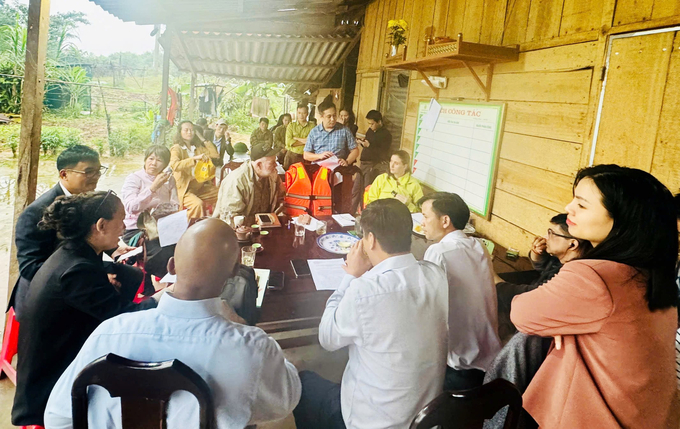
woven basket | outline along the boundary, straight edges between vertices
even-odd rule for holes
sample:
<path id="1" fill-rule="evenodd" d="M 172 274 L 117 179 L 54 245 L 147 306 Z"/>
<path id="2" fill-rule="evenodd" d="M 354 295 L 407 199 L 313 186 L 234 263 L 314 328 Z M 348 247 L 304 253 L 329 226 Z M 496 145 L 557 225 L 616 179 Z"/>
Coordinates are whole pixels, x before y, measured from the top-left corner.
<path id="1" fill-rule="evenodd" d="M 428 56 L 433 55 L 448 54 L 457 52 L 458 48 L 458 42 L 454 40 L 454 42 L 434 44 L 427 46 L 426 55 Z"/>

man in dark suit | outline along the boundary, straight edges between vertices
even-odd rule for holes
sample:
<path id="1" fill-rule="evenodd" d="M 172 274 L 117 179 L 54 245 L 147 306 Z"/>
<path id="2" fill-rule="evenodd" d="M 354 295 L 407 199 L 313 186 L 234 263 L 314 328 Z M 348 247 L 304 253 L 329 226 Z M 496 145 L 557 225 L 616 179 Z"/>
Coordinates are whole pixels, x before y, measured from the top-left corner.
<path id="1" fill-rule="evenodd" d="M 106 171 L 106 167 L 101 166 L 98 153 L 89 147 L 81 145 L 77 145 L 63 151 L 57 159 L 56 165 L 59 172 L 59 183 L 39 197 L 24 210 L 17 220 L 15 236 L 15 243 L 17 251 L 17 259 L 19 263 L 20 276 L 15 285 L 10 299 L 9 306 L 14 306 L 16 317 L 20 321 L 22 305 L 31 281 L 36 273 L 58 246 L 59 240 L 54 230 L 42 230 L 38 228 L 38 223 L 42 218 L 44 209 L 60 196 L 76 194 L 95 190 L 100 176 Z M 113 283 L 126 280 L 137 281 L 138 274 L 122 266 L 110 270 Z M 115 279 L 118 274 L 120 278 Z M 128 249 L 119 249 L 123 251 Z"/>

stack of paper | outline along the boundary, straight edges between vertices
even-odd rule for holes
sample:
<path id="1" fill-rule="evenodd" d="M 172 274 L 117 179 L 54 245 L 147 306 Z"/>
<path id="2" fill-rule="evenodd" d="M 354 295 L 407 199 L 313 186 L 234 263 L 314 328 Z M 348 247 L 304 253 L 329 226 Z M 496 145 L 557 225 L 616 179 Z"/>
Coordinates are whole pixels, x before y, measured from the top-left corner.
<path id="1" fill-rule="evenodd" d="M 157 224 L 159 239 L 161 247 L 165 247 L 171 245 L 176 244 L 181 236 L 186 230 L 188 226 L 187 209 L 179 212 L 169 215 L 158 220 Z"/>
<path id="2" fill-rule="evenodd" d="M 262 305 L 265 293 L 267 289 L 267 286 L 270 274 L 270 269 L 263 269 L 255 268 L 254 270 L 256 275 L 256 279 L 258 284 L 258 292 L 256 302 L 256 307 L 260 308 Z"/>
<path id="3" fill-rule="evenodd" d="M 316 164 L 329 169 L 332 171 L 333 170 L 339 166 L 339 160 L 337 156 L 334 155 L 326 159 L 322 160 L 320 160 L 315 162 Z"/>
<path id="4" fill-rule="evenodd" d="M 343 227 L 347 227 L 354 226 L 356 221 L 354 217 L 350 214 L 333 214 L 332 217 L 338 224 L 339 226 Z"/>
<path id="5" fill-rule="evenodd" d="M 311 259 L 307 261 L 310 269 L 311 275 L 317 290 L 336 290 L 340 285 L 346 273 L 342 267 L 346 264 L 343 258 L 336 259 Z"/>
<path id="6" fill-rule="evenodd" d="M 124 254 L 118 258 L 118 262 L 121 262 L 129 258 L 137 255 L 142 253 L 143 252 L 143 248 L 144 247 L 140 246 Z"/>

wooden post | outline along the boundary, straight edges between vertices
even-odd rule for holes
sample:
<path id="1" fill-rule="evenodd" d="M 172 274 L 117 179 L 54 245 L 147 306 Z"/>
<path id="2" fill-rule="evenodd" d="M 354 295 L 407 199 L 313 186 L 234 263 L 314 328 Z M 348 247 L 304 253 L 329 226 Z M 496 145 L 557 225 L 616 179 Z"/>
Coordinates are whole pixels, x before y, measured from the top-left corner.
<path id="1" fill-rule="evenodd" d="M 45 77 L 45 68 L 49 20 L 50 0 L 29 0 L 25 68 L 21 106 L 21 126 L 18 170 L 15 195 L 11 248 L 8 297 L 11 292 L 15 282 L 19 275 L 18 265 L 14 243 L 15 237 L 15 228 L 18 217 L 29 204 L 34 201 L 36 194 L 40 148 L 40 143 Z"/>
<path id="2" fill-rule="evenodd" d="M 162 82 L 162 86 L 160 100 L 161 100 L 160 113 L 161 120 L 167 119 L 168 109 L 168 98 L 169 76 L 171 45 L 171 39 L 169 36 L 163 45 L 163 59 Z M 165 131 L 166 127 L 161 127 L 160 142 L 165 141 Z"/>
<path id="3" fill-rule="evenodd" d="M 191 76 L 190 87 L 190 97 L 189 104 L 188 119 L 194 121 L 197 119 L 196 110 L 196 74 L 192 72 Z"/>

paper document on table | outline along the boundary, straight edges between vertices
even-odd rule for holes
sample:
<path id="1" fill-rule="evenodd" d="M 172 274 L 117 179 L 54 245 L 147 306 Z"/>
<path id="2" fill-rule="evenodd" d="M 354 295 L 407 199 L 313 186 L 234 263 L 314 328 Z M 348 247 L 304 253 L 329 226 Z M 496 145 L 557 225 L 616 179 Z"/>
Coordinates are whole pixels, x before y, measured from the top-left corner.
<path id="1" fill-rule="evenodd" d="M 270 269 L 260 269 L 256 268 L 254 269 L 258 285 L 258 292 L 256 300 L 256 307 L 260 308 L 262 305 L 265 293 L 267 289 L 268 282 L 270 274 Z"/>
<path id="2" fill-rule="evenodd" d="M 321 225 L 321 222 L 315 218 L 314 217 L 310 217 L 310 223 L 306 225 L 303 225 L 298 222 L 298 218 L 297 217 L 293 219 L 293 220 L 295 224 L 302 225 L 306 229 L 314 232 L 318 230 Z"/>
<path id="3" fill-rule="evenodd" d="M 181 236 L 186 230 L 188 228 L 187 209 L 179 212 L 169 215 L 158 220 L 157 224 L 159 239 L 161 247 L 165 247 L 171 245 L 176 244 Z"/>
<path id="4" fill-rule="evenodd" d="M 354 226 L 355 224 L 355 218 L 350 214 L 333 214 L 332 217 L 338 224 L 339 226 L 343 227 L 347 227 Z"/>
<path id="5" fill-rule="evenodd" d="M 314 163 L 316 164 L 325 167 L 331 170 L 333 170 L 339 166 L 339 161 L 338 156 L 334 155 L 324 160 L 319 160 Z"/>
<path id="6" fill-rule="evenodd" d="M 342 267 L 346 264 L 343 258 L 336 259 L 310 259 L 307 261 L 310 269 L 311 275 L 317 290 L 336 290 L 340 285 L 346 273 Z"/>
<path id="7" fill-rule="evenodd" d="M 441 111 L 441 105 L 433 98 L 430 102 L 429 110 L 423 117 L 421 124 L 421 128 L 425 129 L 431 132 L 434 131 L 435 126 L 437 123 L 438 118 Z"/>
<path id="8" fill-rule="evenodd" d="M 129 258 L 137 255 L 142 253 L 143 252 L 143 248 L 144 247 L 140 246 L 122 255 L 118 260 L 118 262 L 121 262 Z"/>
<path id="9" fill-rule="evenodd" d="M 174 284 L 176 281 L 176 275 L 175 275 L 168 273 L 158 282 L 161 283 L 167 283 Z"/>

